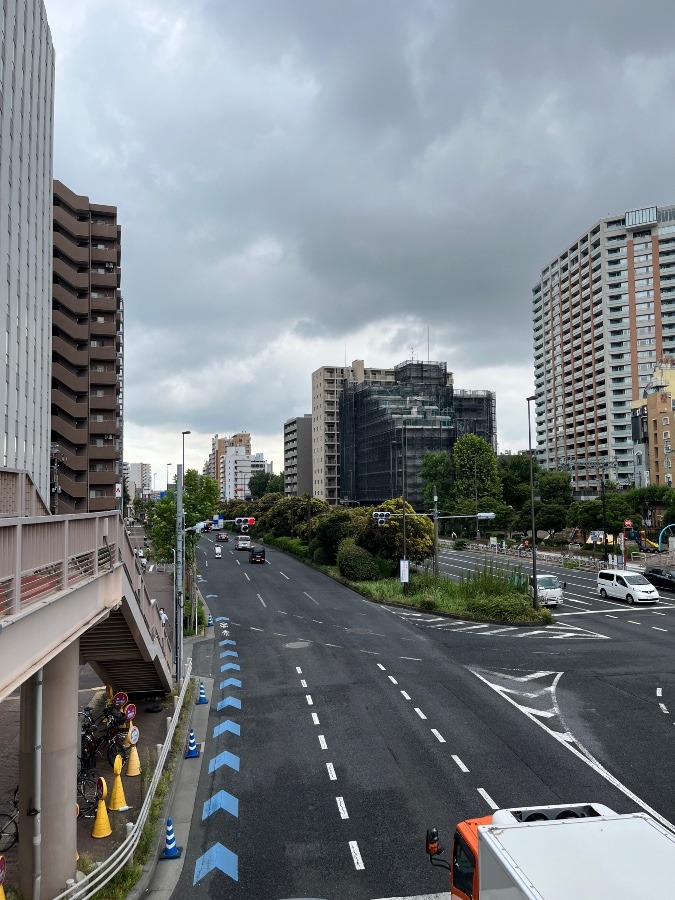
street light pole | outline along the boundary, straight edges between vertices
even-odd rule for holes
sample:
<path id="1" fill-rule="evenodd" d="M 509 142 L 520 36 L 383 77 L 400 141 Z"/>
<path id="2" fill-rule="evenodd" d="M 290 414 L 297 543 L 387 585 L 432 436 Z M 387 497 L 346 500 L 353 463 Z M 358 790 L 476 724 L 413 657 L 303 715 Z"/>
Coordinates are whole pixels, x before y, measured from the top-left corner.
<path id="1" fill-rule="evenodd" d="M 536 400 L 536 396 L 531 396 L 527 398 L 528 415 L 528 445 L 530 460 L 530 488 L 531 510 L 532 538 L 532 553 L 533 605 L 534 609 L 539 609 L 539 603 L 537 581 L 536 558 L 536 530 L 535 517 L 534 494 L 534 472 L 532 448 L 531 435 L 531 421 L 530 402 Z"/>
<path id="2" fill-rule="evenodd" d="M 477 458 L 474 461 L 474 470 L 475 492 L 475 501 L 476 523 L 476 539 L 479 540 L 480 538 L 480 531 L 478 515 L 478 497 L 477 474 Z"/>
<path id="3" fill-rule="evenodd" d="M 403 536 L 403 553 L 404 565 L 407 561 L 407 543 L 406 520 L 406 493 L 407 489 L 406 478 L 407 432 L 406 425 L 403 425 L 402 444 L 403 449 L 402 458 L 402 494 L 403 514 L 402 518 Z M 408 594 L 408 581 L 403 581 L 403 593 Z"/>
<path id="4" fill-rule="evenodd" d="M 189 429 L 182 431 L 182 455 L 181 480 L 181 494 L 184 502 L 184 495 L 185 463 L 184 459 L 185 455 L 185 436 L 192 433 Z M 183 578 L 185 578 L 185 549 L 186 539 L 183 534 L 181 547 L 182 557 L 182 567 Z M 197 633 L 197 625 L 196 604 L 195 607 L 195 638 Z M 184 512 L 181 518 L 181 529 L 185 529 Z M 181 643 L 182 641 L 182 616 L 181 618 Z M 189 579 L 190 587 L 193 580 Z"/>
<path id="5" fill-rule="evenodd" d="M 439 565 L 438 552 L 439 546 L 438 537 L 439 539 L 438 530 L 438 498 L 436 489 L 436 485 L 434 485 L 433 490 L 434 509 L 433 513 L 434 529 L 434 575 L 437 579 L 439 576 Z"/>
<path id="6" fill-rule="evenodd" d="M 169 468 L 173 465 L 170 462 L 166 464 L 166 490 L 168 494 L 169 486 Z"/>

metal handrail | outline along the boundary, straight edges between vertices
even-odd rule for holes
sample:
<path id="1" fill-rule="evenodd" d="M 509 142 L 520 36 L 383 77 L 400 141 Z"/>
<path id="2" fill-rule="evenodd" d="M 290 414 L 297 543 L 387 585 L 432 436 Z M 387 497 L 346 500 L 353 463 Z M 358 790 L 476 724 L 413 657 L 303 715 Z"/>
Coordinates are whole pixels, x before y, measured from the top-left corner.
<path id="1" fill-rule="evenodd" d="M 121 869 L 132 857 L 140 838 L 147 819 L 157 786 L 165 765 L 190 680 L 192 665 L 192 658 L 186 664 L 186 670 L 181 691 L 178 698 L 175 711 L 168 729 L 167 734 L 157 761 L 156 767 L 137 819 L 125 841 L 117 847 L 107 859 L 96 866 L 94 870 L 74 885 L 52 899 L 55 900 L 77 900 L 92 897 L 119 873 Z"/>

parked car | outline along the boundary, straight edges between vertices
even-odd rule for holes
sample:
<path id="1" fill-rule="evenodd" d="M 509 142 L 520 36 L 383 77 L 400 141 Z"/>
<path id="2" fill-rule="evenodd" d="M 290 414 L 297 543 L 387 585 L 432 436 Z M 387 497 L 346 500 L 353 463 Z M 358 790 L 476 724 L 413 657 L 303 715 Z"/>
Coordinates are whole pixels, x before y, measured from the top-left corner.
<path id="1" fill-rule="evenodd" d="M 620 599 L 631 604 L 635 602 L 659 602 L 659 594 L 655 587 L 640 573 L 624 570 L 602 570 L 598 572 L 597 585 L 597 591 L 603 598 L 610 597 Z"/>
<path id="2" fill-rule="evenodd" d="M 217 534 L 216 541 L 219 542 L 228 542 L 229 540 L 229 534 L 225 532 L 220 532 Z"/>
<path id="3" fill-rule="evenodd" d="M 265 549 L 262 547 L 251 547 L 249 554 L 249 563 L 265 563 Z"/>
<path id="4" fill-rule="evenodd" d="M 675 593 L 675 569 L 671 569 L 666 567 L 656 566 L 646 566 L 643 573 L 645 578 L 652 584 L 658 588 L 670 591 Z"/>

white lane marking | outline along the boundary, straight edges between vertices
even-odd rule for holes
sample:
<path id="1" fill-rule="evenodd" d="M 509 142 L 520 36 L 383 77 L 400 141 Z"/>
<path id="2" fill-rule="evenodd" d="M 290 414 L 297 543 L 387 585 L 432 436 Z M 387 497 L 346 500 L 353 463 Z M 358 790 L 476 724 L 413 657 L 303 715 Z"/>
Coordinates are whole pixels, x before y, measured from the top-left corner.
<path id="1" fill-rule="evenodd" d="M 457 755 L 452 755 L 451 759 L 452 758 L 458 766 L 462 772 L 467 773 L 469 772 L 469 769 Z"/>
<path id="2" fill-rule="evenodd" d="M 285 575 L 286 574 L 280 571 L 280 574 L 285 578 L 290 581 L 289 576 Z"/>
<path id="3" fill-rule="evenodd" d="M 320 605 L 318 601 L 306 592 L 303 592 L 305 595 L 317 605 Z"/>
<path id="4" fill-rule="evenodd" d="M 380 652 L 364 650 L 360 650 L 359 652 L 364 653 L 371 655 L 381 655 Z"/>
<path id="5" fill-rule="evenodd" d="M 418 715 L 421 719 L 425 720 L 427 719 L 426 715 L 422 712 L 420 708 L 414 708 L 414 710 Z"/>
<path id="6" fill-rule="evenodd" d="M 301 615 L 297 614 L 293 614 L 294 617 L 304 619 L 305 617 Z"/>
<path id="7" fill-rule="evenodd" d="M 658 611 L 653 611 L 653 614 L 663 616 L 667 615 L 666 614 Z"/>
<path id="8" fill-rule="evenodd" d="M 397 685 L 398 683 L 398 682 L 392 675 L 388 676 L 389 679 L 392 683 L 393 684 Z"/>
<path id="9" fill-rule="evenodd" d="M 273 633 L 273 635 L 278 636 L 287 636 L 286 634 L 280 633 Z"/>
<path id="10" fill-rule="evenodd" d="M 337 776 L 333 764 L 329 762 L 326 765 L 328 771 L 329 779 L 333 781 L 337 780 Z"/>
<path id="11" fill-rule="evenodd" d="M 633 620 L 627 620 L 629 624 L 641 625 L 641 623 Z"/>
<path id="12" fill-rule="evenodd" d="M 445 738 L 441 735 L 437 729 L 431 729 L 431 733 L 437 738 L 440 743 L 446 743 Z"/>
<path id="13" fill-rule="evenodd" d="M 319 735 L 318 737 L 321 749 L 326 751 L 327 747 L 327 743 L 324 735 Z"/>
<path id="14" fill-rule="evenodd" d="M 353 859 L 356 870 L 364 870 L 365 868 L 359 849 L 357 841 L 349 841 L 349 846 Z"/>
<path id="15" fill-rule="evenodd" d="M 310 715 L 312 715 L 312 719 L 314 724 L 318 726 L 320 724 L 318 714 L 314 712 Z"/>
<path id="16" fill-rule="evenodd" d="M 385 671 L 386 671 L 386 669 L 384 665 L 380 663 L 377 664 L 377 665 L 380 670 Z"/>
<path id="17" fill-rule="evenodd" d="M 409 694 L 406 691 L 402 690 L 400 692 L 405 699 L 407 700 L 411 700 L 411 698 Z"/>
<path id="18" fill-rule="evenodd" d="M 342 648 L 342 645 L 337 645 L 330 643 L 326 643 L 325 646 L 330 647 L 338 648 Z"/>
<path id="19" fill-rule="evenodd" d="M 289 614 L 285 611 L 279 610 L 277 611 L 281 614 L 287 615 Z"/>
<path id="20" fill-rule="evenodd" d="M 669 710 L 667 708 L 663 702 L 659 703 L 659 706 L 662 712 L 666 713 L 664 714 L 669 714 Z"/>
<path id="21" fill-rule="evenodd" d="M 337 804 L 341 819 L 348 819 L 349 817 L 343 797 L 339 796 L 336 799 Z"/>
<path id="22" fill-rule="evenodd" d="M 660 687 L 656 689 L 656 695 L 657 697 L 661 697 L 662 695 L 662 687 L 661 689 Z"/>
<path id="23" fill-rule="evenodd" d="M 479 794 L 483 797 L 492 810 L 497 810 L 498 806 L 486 791 L 482 788 L 478 788 L 477 790 Z"/>
<path id="24" fill-rule="evenodd" d="M 244 573 L 246 578 L 250 581 L 251 580 L 248 574 L 246 573 Z"/>
<path id="25" fill-rule="evenodd" d="M 606 617 L 616 619 L 618 619 L 618 616 L 614 615 L 606 614 Z"/>
<path id="26" fill-rule="evenodd" d="M 313 700 L 311 696 L 312 695 L 306 695 L 306 699 L 309 706 L 313 705 Z"/>
<path id="27" fill-rule="evenodd" d="M 301 679 L 301 687 L 306 688 L 307 688 L 307 683 L 305 679 Z"/>
<path id="28" fill-rule="evenodd" d="M 301 667 L 296 667 L 296 670 L 297 674 L 302 674 L 302 672 Z"/>
<path id="29" fill-rule="evenodd" d="M 400 657 L 400 659 L 404 660 L 415 661 L 422 661 L 421 658 L 404 657 Z"/>
<path id="30" fill-rule="evenodd" d="M 653 630 L 658 630 L 662 632 L 666 632 L 667 634 L 668 629 L 661 628 L 656 626 L 651 626 Z"/>
<path id="31" fill-rule="evenodd" d="M 257 594 L 257 596 L 264 608 L 265 607 L 266 609 L 266 605 L 260 594 Z"/>
<path id="32" fill-rule="evenodd" d="M 323 624 L 323 621 L 317 620 L 310 620 L 314 623 L 319 624 Z"/>
<path id="33" fill-rule="evenodd" d="M 675 832 L 675 826 L 616 778 L 576 739 L 567 732 L 561 734 L 550 729 L 541 719 L 541 713 L 536 711 L 530 712 L 506 694 L 502 694 L 501 691 L 476 671 L 470 670 L 482 681 L 502 696 L 505 700 L 525 714 L 529 720 L 539 727 L 573 754 L 639 806 L 671 832 Z M 563 673 L 560 672 L 556 680 L 556 685 Z M 557 700 L 555 706 L 558 716 Z M 577 745 L 572 745 L 571 740 Z"/>
<path id="34" fill-rule="evenodd" d="M 252 626 L 251 625 L 250 630 L 255 630 L 257 631 L 262 632 L 265 631 L 261 628 L 259 628 Z"/>

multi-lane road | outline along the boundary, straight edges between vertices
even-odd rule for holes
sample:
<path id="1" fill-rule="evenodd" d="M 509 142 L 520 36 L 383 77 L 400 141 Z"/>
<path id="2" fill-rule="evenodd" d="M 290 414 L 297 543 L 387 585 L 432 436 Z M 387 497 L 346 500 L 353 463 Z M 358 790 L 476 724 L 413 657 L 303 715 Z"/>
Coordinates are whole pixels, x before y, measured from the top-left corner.
<path id="1" fill-rule="evenodd" d="M 566 580 L 565 605 L 555 613 L 556 625 L 543 629 L 480 625 L 373 604 L 282 553 L 268 549 L 266 565 L 249 565 L 248 555 L 224 543 L 221 560 L 215 558 L 213 535 L 203 537 L 198 547 L 202 591 L 216 619 L 214 639 L 194 646 L 194 672 L 214 679 L 203 767 L 179 891 L 264 900 L 304 897 L 338 900 L 435 896 L 447 891 L 446 872 L 430 866 L 424 854 L 425 829 L 436 824 L 448 839 L 455 821 L 506 806 L 597 800 L 619 811 L 646 809 L 668 823 L 675 822 L 675 603 L 637 609 L 597 597 L 593 574 L 559 570 Z M 456 577 L 477 566 L 475 553 L 442 552 L 443 573 Z"/>

